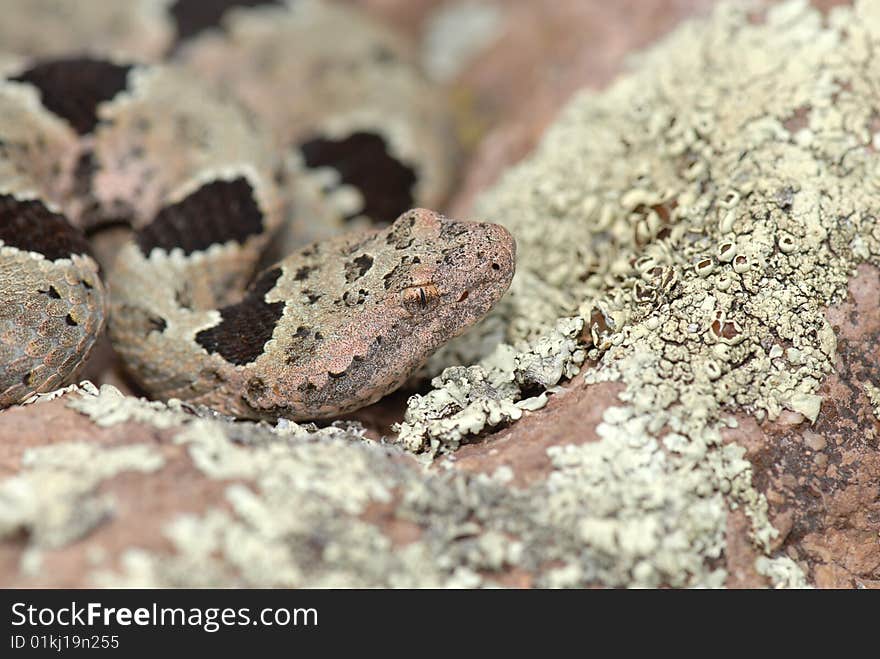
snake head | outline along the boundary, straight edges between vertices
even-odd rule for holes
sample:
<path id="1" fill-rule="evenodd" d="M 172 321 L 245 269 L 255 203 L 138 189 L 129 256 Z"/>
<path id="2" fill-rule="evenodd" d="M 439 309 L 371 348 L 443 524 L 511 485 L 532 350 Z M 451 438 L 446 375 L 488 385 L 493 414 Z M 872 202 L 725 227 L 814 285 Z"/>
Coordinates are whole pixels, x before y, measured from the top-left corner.
<path id="1" fill-rule="evenodd" d="M 385 230 L 351 234 L 305 247 L 259 277 L 241 302 L 220 309 L 218 323 L 196 333 L 196 342 L 210 354 L 220 379 L 243 391 L 243 404 L 234 410 L 238 415 L 275 417 L 284 416 L 296 420 L 330 418 L 370 404 L 400 386 L 437 349 L 481 319 L 506 292 L 515 271 L 515 242 L 509 232 L 500 225 L 454 221 L 427 210 L 415 209 L 404 214 Z M 225 398 L 211 393 L 204 399 L 212 405 L 225 404 Z"/>
<path id="2" fill-rule="evenodd" d="M 464 331 L 483 317 L 498 301 L 507 290 L 514 274 L 516 245 L 511 234 L 499 224 L 456 221 L 425 209 L 415 209 L 402 215 L 386 230 L 385 243 L 401 252 L 399 265 L 384 278 L 388 292 L 397 295 L 397 300 L 424 349 L 433 350 Z"/>
<path id="3" fill-rule="evenodd" d="M 297 322 L 285 333 L 297 340 L 294 350 L 276 341 L 268 350 L 283 352 L 285 368 L 279 370 L 279 390 L 296 390 L 297 405 L 283 413 L 293 418 L 327 418 L 370 404 L 400 386 L 440 347 L 478 321 L 498 302 L 510 285 L 515 269 L 515 242 L 509 231 L 496 224 L 453 221 L 429 210 L 416 209 L 403 214 L 389 228 L 363 236 L 344 237 L 329 246 L 306 248 L 315 269 L 304 268 L 303 252 L 286 269 L 291 272 L 309 272 L 299 281 L 289 275 L 278 290 L 268 295 L 274 299 L 301 299 L 299 286 L 308 286 L 312 292 L 326 291 L 315 304 L 304 304 L 288 315 Z M 320 322 L 321 340 L 316 342 L 312 321 Z M 330 294 L 334 282 L 344 282 L 342 293 Z M 263 402 L 254 400 L 253 407 L 267 407 Z M 319 289 L 321 281 L 330 288 Z"/>

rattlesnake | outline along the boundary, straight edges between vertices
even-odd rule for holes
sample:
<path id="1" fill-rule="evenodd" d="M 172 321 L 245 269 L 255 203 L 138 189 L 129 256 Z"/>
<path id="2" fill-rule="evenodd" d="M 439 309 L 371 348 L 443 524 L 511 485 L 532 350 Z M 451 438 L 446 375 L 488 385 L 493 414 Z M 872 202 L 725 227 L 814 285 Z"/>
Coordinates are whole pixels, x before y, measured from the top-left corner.
<path id="1" fill-rule="evenodd" d="M 115 58 L 82 55 L 38 60 L 0 59 L 5 76 L 0 89 L 0 408 L 55 388 L 77 375 L 108 317 L 112 342 L 135 381 L 154 397 L 188 399 L 240 417 L 314 419 L 335 416 L 370 403 L 399 386 L 434 350 L 483 316 L 507 289 L 514 272 L 515 242 L 499 225 L 455 221 L 423 209 L 407 211 L 385 229 L 365 229 L 365 221 L 403 209 L 382 188 L 390 171 L 406 182 L 405 161 L 392 156 L 393 139 L 381 136 L 376 113 L 364 115 L 342 96 L 338 113 L 355 127 L 342 136 L 329 106 L 321 135 L 307 139 L 297 130 L 278 138 L 283 121 L 261 120 L 229 94 L 176 65 L 138 64 Z M 320 183 L 321 193 L 331 196 L 368 179 L 377 168 L 379 193 L 349 196 L 329 214 L 358 225 L 358 230 L 327 239 L 324 221 L 310 225 L 305 216 L 320 204 L 310 197 L 328 164 L 338 168 L 336 186 Z M 123 222 L 134 230 L 102 273 L 84 236 L 68 220 L 87 230 Z M 280 229 L 291 222 L 302 231 L 284 245 L 296 247 L 291 255 L 254 277 L 255 270 Z M 405 202 L 438 198 L 444 153 L 421 169 L 429 183 Z M 299 144 L 295 154 L 278 154 L 278 140 Z M 351 163 L 351 150 L 374 156 L 373 162 Z M 295 126 L 319 123 L 306 111 Z M 435 135 L 426 141 L 442 152 L 443 139 Z M 301 234 L 320 240 L 303 247 Z"/>

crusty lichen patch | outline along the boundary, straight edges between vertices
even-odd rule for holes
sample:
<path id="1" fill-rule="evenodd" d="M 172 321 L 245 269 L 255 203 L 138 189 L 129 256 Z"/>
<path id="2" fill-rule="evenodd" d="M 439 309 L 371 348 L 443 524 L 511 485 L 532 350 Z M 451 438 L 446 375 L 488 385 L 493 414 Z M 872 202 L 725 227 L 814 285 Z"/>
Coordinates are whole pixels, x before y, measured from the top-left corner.
<path id="1" fill-rule="evenodd" d="M 786 407 L 814 420 L 822 402 L 814 392 L 830 368 L 836 340 L 820 309 L 839 298 L 857 262 L 877 258 L 880 232 L 875 218 L 873 132 L 876 128 L 869 59 L 872 23 L 870 3 L 832 12 L 832 27 L 823 28 L 821 16 L 801 1 L 775 7 L 761 24 L 748 24 L 745 4 L 720 6 L 711 22 L 690 22 L 640 60 L 642 66 L 601 94 L 585 93 L 573 102 L 530 160 L 510 172 L 478 205 L 479 215 L 506 224 L 518 238 L 518 273 L 503 309 L 508 342 L 534 339 L 561 317 L 579 312 L 592 336 L 590 357 L 603 357 L 600 377 L 619 377 L 637 358 L 652 370 L 636 379 L 653 384 L 650 396 L 632 381 L 630 397 L 640 397 L 643 408 L 695 402 L 694 424 L 701 426 L 723 407 L 744 408 L 773 420 Z M 795 54 L 779 58 L 781 49 Z"/>
<path id="2" fill-rule="evenodd" d="M 537 386 L 545 390 L 557 384 L 561 379 L 574 377 L 585 358 L 585 351 L 577 340 L 585 324 L 581 318 L 562 318 L 552 328 L 518 351 L 509 344 L 503 343 L 477 365 L 469 367 L 457 366 L 446 369 L 431 382 L 435 388 L 425 396 L 413 396 L 409 401 L 404 421 L 398 428 L 398 441 L 410 451 L 428 450 L 434 453 L 455 450 L 465 436 L 521 418 L 523 411 L 540 409 L 546 402 L 546 393 L 522 399 L 521 392 L 527 388 Z"/>
<path id="3" fill-rule="evenodd" d="M 163 458 L 151 447 L 141 444 L 108 448 L 85 442 L 68 442 L 29 450 L 23 456 L 21 473 L 0 483 L 0 539 L 26 532 L 31 549 L 62 546 L 85 535 L 98 524 L 113 514 L 113 499 L 95 493 L 99 483 L 123 471 L 153 472 L 163 466 Z"/>
<path id="4" fill-rule="evenodd" d="M 732 490 L 725 471 L 708 469 L 721 450 L 705 437 L 717 433 L 729 411 L 744 411 L 773 420 L 786 408 L 812 423 L 821 412 L 820 380 L 832 370 L 837 341 L 821 310 L 841 298 L 857 263 L 880 261 L 877 184 L 880 119 L 873 54 L 880 42 L 880 5 L 871 1 L 835 8 L 826 16 L 797 0 L 772 7 L 757 21 L 748 2 L 720 4 L 709 21 L 690 22 L 638 60 L 635 70 L 601 94 L 586 92 L 573 101 L 533 155 L 478 201 L 479 216 L 504 223 L 518 239 L 518 272 L 509 296 L 486 326 L 453 348 L 457 354 L 487 354 L 478 342 L 504 328 L 502 339 L 518 347 L 545 334 L 558 318 L 578 315 L 586 324 L 584 350 L 600 364 L 586 373 L 587 381 L 622 380 L 627 413 L 644 421 L 647 438 L 667 433 L 664 474 L 690 463 L 703 477 L 676 493 L 687 498 L 699 491 L 723 493 L 726 505 L 745 505 L 758 545 L 766 548 L 774 532 L 766 518 L 766 502 L 749 486 L 749 465 L 742 464 L 741 484 Z M 486 426 L 447 401 L 467 400 L 469 385 L 481 399 L 487 395 L 482 371 L 467 379 L 454 371 L 435 380 L 436 390 L 410 403 L 403 438 L 423 437 L 422 447 L 453 446 Z M 515 383 L 480 400 L 481 409 L 509 411 L 523 393 Z M 439 402 L 429 415 L 421 412 L 426 398 Z"/>
<path id="5" fill-rule="evenodd" d="M 666 449 L 645 431 L 646 418 L 636 418 L 625 408 L 609 408 L 599 431 L 601 442 L 552 450 L 553 473 L 548 479 L 521 490 L 510 487 L 510 469 L 499 469 L 491 476 L 471 476 L 453 470 L 429 474 L 402 448 L 364 441 L 355 427 L 330 427 L 319 430 L 283 423 L 273 426 L 186 414 L 179 408 L 122 397 L 110 387 L 70 399 L 69 405 L 100 421 L 103 398 L 112 423 L 159 425 L 165 446 L 132 445 L 103 449 L 90 444 L 55 445 L 33 453 L 21 475 L 0 485 L 9 505 L 3 506 L 5 532 L 29 531 L 21 569 L 32 574 L 38 567 L 41 552 L 82 537 L 112 514 L 112 497 L 94 495 L 99 483 L 126 469 L 150 470 L 161 483 L 163 461 L 160 454 L 175 445 L 185 449 L 202 478 L 224 482 L 223 496 L 200 514 L 179 514 L 165 524 L 162 532 L 174 551 L 148 551 L 132 543 L 117 560 L 96 546 L 86 547 L 93 566 L 89 581 L 102 586 L 337 586 L 470 587 L 496 584 L 512 567 L 532 575 L 536 586 L 635 585 L 717 586 L 723 583 L 724 571 L 704 560 L 721 556 L 726 505 L 722 493 L 705 487 L 706 473 L 683 464 L 668 470 Z M 737 447 L 725 447 L 705 467 L 725 476 L 732 491 L 748 487 L 747 470 Z M 415 530 L 403 541 L 387 531 L 376 510 Z M 712 445 L 720 439 L 709 432 L 705 441 Z M 138 520 L 118 519 L 116 524 L 134 524 Z"/>
<path id="6" fill-rule="evenodd" d="M 590 358 L 604 357 L 600 377 L 619 378 L 638 352 L 652 355 L 651 372 L 638 379 L 656 384 L 653 394 L 631 392 L 649 406 L 696 400 L 695 424 L 704 424 L 723 407 L 745 408 L 762 418 L 775 419 L 783 408 L 798 412 L 813 421 L 822 407 L 816 387 L 831 367 L 836 340 L 820 309 L 840 296 L 857 262 L 876 258 L 880 233 L 873 213 L 874 133 L 878 126 L 870 84 L 871 5 L 835 9 L 830 27 L 803 1 L 772 8 L 763 23 L 749 24 L 746 4 L 720 6 L 711 22 L 690 22 L 641 59 L 641 67 L 601 94 L 585 93 L 571 104 L 532 158 L 513 170 L 478 202 L 478 215 L 507 225 L 519 244 L 518 273 L 509 296 L 483 328 L 448 349 L 441 358 L 473 361 L 501 339 L 518 347 L 544 334 L 561 318 L 579 314 L 588 327 Z M 424 419 L 418 430 L 436 442 Z M 460 435 L 465 436 L 475 428 L 465 420 Z M 779 61 L 780 48 L 797 54 Z M 844 47 L 853 57 L 838 57 Z M 705 403 L 716 411 L 704 414 Z"/>
<path id="7" fill-rule="evenodd" d="M 809 586 L 802 571 L 796 562 L 786 556 L 781 556 L 773 558 L 763 557 L 757 559 L 755 565 L 757 571 L 769 579 L 772 584 L 777 588 L 808 588 Z"/>
<path id="8" fill-rule="evenodd" d="M 661 446 L 644 431 L 645 419 L 632 418 L 624 408 L 612 408 L 600 429 L 604 442 L 553 450 L 554 471 L 549 479 L 522 490 L 508 488 L 510 473 L 470 476 L 455 471 L 427 475 L 398 448 L 356 441 L 346 435 L 283 437 L 278 430 L 248 424 L 250 443 L 233 440 L 238 427 L 219 420 L 197 419 L 173 440 L 187 447 L 196 466 L 207 478 L 244 480 L 225 487 L 225 508 L 215 507 L 200 515 L 180 515 L 163 530 L 175 549 L 171 554 L 150 553 L 132 546 L 123 556 L 122 571 L 99 566 L 92 575 L 96 584 L 108 586 L 182 586 L 227 585 L 309 587 L 347 586 L 457 587 L 489 585 L 512 566 L 531 572 L 537 586 L 634 585 L 719 586 L 725 578 L 724 570 L 711 567 L 704 558 L 721 556 L 726 508 L 722 493 L 705 486 L 707 475 L 684 464 L 669 470 Z M 706 468 L 726 477 L 731 491 L 749 487 L 747 464 L 736 446 L 729 446 L 717 452 Z M 368 514 L 376 506 L 392 510 L 395 518 L 419 530 L 409 542 L 397 543 Z M 617 464 L 616 478 L 604 465 Z"/>
<path id="9" fill-rule="evenodd" d="M 866 393 L 872 406 L 875 417 L 880 421 L 880 387 L 875 386 L 872 382 L 864 382 L 864 388 Z"/>
<path id="10" fill-rule="evenodd" d="M 97 426 L 107 427 L 130 421 L 146 423 L 158 428 L 168 428 L 184 424 L 189 420 L 189 416 L 184 412 L 179 401 L 173 401 L 169 403 L 153 402 L 125 395 L 111 385 L 102 385 L 99 390 L 89 387 L 83 389 L 80 396 L 70 398 L 68 406 L 89 416 Z"/>

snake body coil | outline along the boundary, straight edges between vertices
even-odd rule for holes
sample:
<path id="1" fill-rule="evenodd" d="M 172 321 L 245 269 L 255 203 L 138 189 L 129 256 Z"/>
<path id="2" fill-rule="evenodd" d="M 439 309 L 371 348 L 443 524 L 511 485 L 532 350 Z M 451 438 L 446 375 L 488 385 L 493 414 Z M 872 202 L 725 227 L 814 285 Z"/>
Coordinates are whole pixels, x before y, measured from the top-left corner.
<path id="1" fill-rule="evenodd" d="M 132 65 L 93 58 L 40 61 L 10 74 L 0 89 L 0 407 L 14 404 L 32 393 L 52 390 L 75 375 L 101 331 L 109 303 L 97 266 L 81 233 L 67 222 L 89 230 L 123 221 L 134 230 L 110 268 L 111 338 L 132 375 L 152 396 L 189 399 L 241 417 L 325 418 L 371 403 L 404 381 L 434 350 L 483 316 L 505 291 L 513 274 L 515 245 L 509 234 L 497 225 L 456 222 L 425 210 L 406 212 L 385 230 L 364 230 L 305 246 L 255 277 L 254 271 L 289 209 L 278 183 L 285 181 L 272 134 L 242 106 L 173 67 Z"/>

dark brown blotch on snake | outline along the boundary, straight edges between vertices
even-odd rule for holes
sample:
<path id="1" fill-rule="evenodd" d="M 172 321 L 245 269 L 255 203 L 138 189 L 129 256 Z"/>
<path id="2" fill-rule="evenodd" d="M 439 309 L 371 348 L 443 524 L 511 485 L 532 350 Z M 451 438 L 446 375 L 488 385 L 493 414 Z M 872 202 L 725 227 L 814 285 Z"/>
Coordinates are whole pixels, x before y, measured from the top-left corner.
<path id="1" fill-rule="evenodd" d="M 42 61 L 17 76 L 10 78 L 14 81 L 28 83 L 36 87 L 40 92 L 43 105 L 52 112 L 68 121 L 80 135 L 92 132 L 98 123 L 97 108 L 100 103 L 111 99 L 126 88 L 130 66 L 117 64 L 104 60 L 83 57 Z"/>
<path id="2" fill-rule="evenodd" d="M 18 402 L 34 391 L 47 391 L 68 381 L 82 364 L 104 323 L 107 296 L 82 237 L 64 224 L 64 215 L 75 218 L 128 216 L 135 230 L 109 270 L 112 290 L 111 339 L 126 368 L 146 392 L 159 399 L 180 398 L 244 418 L 326 419 L 371 403 L 396 388 L 435 350 L 482 318 L 506 291 L 514 272 L 515 242 L 499 225 L 459 222 L 421 208 L 403 213 L 385 230 L 345 234 L 297 250 L 245 287 L 283 218 L 271 140 L 247 112 L 170 67 L 130 67 L 84 58 L 31 66 L 13 82 L 0 85 L 0 110 L 33 120 L 37 136 L 18 129 L 27 121 L 0 123 L 0 169 L 0 209 L 10 210 L 0 232 L 0 289 L 8 298 L 0 308 L 0 407 Z M 347 139 L 314 138 L 302 150 L 312 168 L 334 167 L 341 183 L 358 189 L 364 202 L 360 213 L 389 221 L 411 205 L 418 171 L 393 156 L 384 138 L 369 132 L 355 133 Z M 68 184 L 51 185 L 39 158 L 29 159 L 38 143 L 40 153 L 59 154 L 50 163 L 67 162 Z M 66 92 L 64 70 L 79 76 L 84 87 Z"/>
<path id="3" fill-rule="evenodd" d="M 187 255 L 231 240 L 242 244 L 250 237 L 265 232 L 262 214 L 254 197 L 253 188 L 242 176 L 231 181 L 215 180 L 201 186 L 182 200 L 161 209 L 152 222 L 137 233 L 136 240 L 143 254 L 148 256 L 152 249 L 159 248 L 168 251 L 178 247 Z"/>
<path id="4" fill-rule="evenodd" d="M 341 184 L 354 186 L 360 193 L 364 203 L 357 211 L 349 215 L 347 219 L 363 215 L 379 221 L 389 222 L 414 205 L 414 187 L 418 176 L 414 168 L 403 163 L 389 153 L 389 147 L 381 135 L 365 132 L 356 132 L 338 140 L 322 137 L 316 137 L 301 144 L 299 148 L 304 158 L 306 166 L 310 168 L 331 167 L 338 173 Z"/>
<path id="5" fill-rule="evenodd" d="M 220 310 L 221 322 L 214 327 L 198 332 L 194 340 L 209 353 L 220 355 L 230 363 L 241 366 L 254 362 L 263 352 L 266 342 L 270 339 L 281 316 L 285 306 L 283 302 L 266 302 L 265 296 L 275 285 L 282 272 L 280 268 L 273 268 L 260 276 L 248 291 L 241 302 L 226 307 Z"/>
<path id="6" fill-rule="evenodd" d="M 71 226 L 63 216 L 48 209 L 45 204 L 37 200 L 20 200 L 11 195 L 0 194 L 0 240 L 4 245 L 39 254 L 50 260 L 68 258 L 74 254 L 81 255 L 91 255 L 88 243 L 83 234 Z"/>

